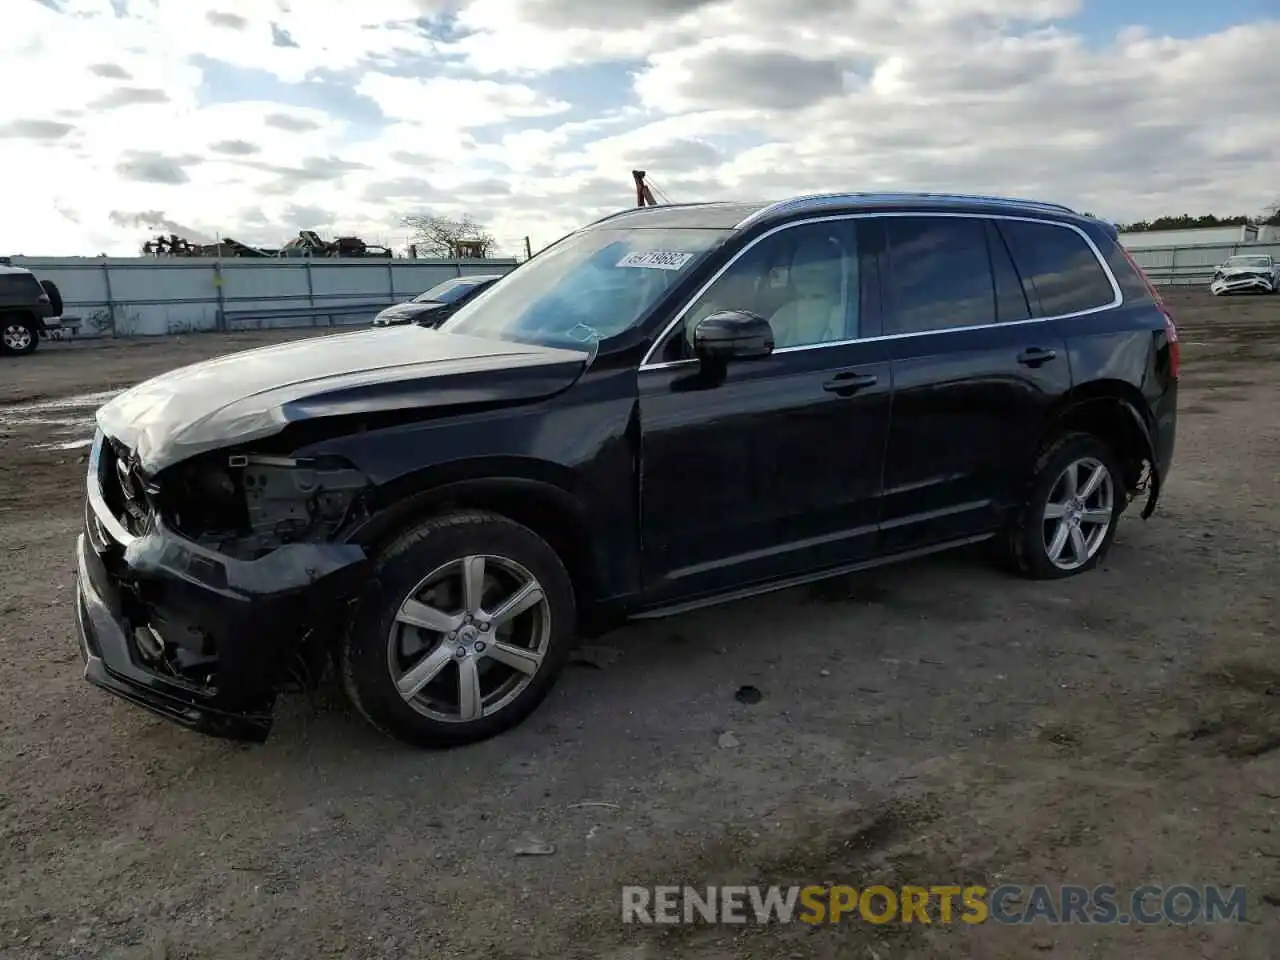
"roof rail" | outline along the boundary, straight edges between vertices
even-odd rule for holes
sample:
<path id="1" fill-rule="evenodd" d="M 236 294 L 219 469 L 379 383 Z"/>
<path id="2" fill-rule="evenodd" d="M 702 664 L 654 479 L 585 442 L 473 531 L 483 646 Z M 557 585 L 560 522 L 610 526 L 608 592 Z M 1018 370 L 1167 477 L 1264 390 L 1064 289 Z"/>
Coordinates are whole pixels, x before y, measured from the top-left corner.
<path id="1" fill-rule="evenodd" d="M 931 200 L 976 201 L 984 203 L 1018 205 L 1072 214 L 1077 212 L 1064 205 L 1042 201 L 1014 198 L 961 194 L 917 192 L 847 192 L 809 195 L 778 201 L 754 212 L 736 225 L 734 229 L 742 229 L 771 216 L 783 213 L 822 209 L 826 207 L 841 206 L 860 200 L 896 201 L 905 200 Z"/>

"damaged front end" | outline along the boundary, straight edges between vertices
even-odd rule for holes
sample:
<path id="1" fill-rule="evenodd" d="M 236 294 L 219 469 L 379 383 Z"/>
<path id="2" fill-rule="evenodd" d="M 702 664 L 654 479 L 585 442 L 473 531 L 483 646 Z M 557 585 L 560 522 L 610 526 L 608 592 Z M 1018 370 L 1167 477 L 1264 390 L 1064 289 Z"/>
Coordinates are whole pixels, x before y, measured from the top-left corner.
<path id="1" fill-rule="evenodd" d="M 1210 285 L 1210 292 L 1216 296 L 1247 292 L 1268 294 L 1275 293 L 1277 289 L 1276 277 L 1269 271 L 1257 270 L 1259 271 L 1221 273 L 1215 276 Z"/>
<path id="2" fill-rule="evenodd" d="M 129 450 L 98 432 L 90 450 L 85 528 L 78 541 L 77 621 L 87 680 L 174 721 L 215 736 L 262 742 L 269 734 L 276 695 L 292 678 L 316 672 L 345 621 L 345 610 L 366 574 L 367 560 L 361 547 L 336 541 L 340 531 L 364 515 L 371 483 L 348 463 L 320 458 L 305 460 L 240 452 L 212 452 L 175 465 L 153 478 L 142 476 Z"/>

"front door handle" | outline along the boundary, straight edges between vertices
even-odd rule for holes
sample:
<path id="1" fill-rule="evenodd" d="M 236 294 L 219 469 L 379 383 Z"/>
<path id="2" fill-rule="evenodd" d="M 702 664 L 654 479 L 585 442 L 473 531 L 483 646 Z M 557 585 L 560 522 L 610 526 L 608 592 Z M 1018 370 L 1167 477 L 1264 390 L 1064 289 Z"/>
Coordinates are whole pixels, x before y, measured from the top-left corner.
<path id="1" fill-rule="evenodd" d="M 874 375 L 858 373 L 854 371 L 846 371 L 836 375 L 822 386 L 824 390 L 842 396 L 851 396 L 862 390 L 877 384 L 879 379 Z"/>
<path id="2" fill-rule="evenodd" d="M 1017 362 L 1026 366 L 1037 367 L 1056 358 L 1058 353 L 1054 350 L 1035 347 L 1031 347 L 1021 352 L 1017 357 Z"/>

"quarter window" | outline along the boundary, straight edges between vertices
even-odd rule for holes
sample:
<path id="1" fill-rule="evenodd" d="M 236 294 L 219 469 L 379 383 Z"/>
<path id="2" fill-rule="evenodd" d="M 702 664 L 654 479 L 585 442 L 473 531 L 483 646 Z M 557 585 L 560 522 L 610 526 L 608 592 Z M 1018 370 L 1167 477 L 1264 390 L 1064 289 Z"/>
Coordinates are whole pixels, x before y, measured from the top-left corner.
<path id="1" fill-rule="evenodd" d="M 1043 317 L 1061 316 L 1095 309 L 1109 305 L 1114 300 L 1114 292 L 1108 277 L 1091 248 L 1081 235 L 1069 227 L 1031 221 L 999 220 L 999 229 L 1006 240 L 1036 316 Z"/>
<path id="2" fill-rule="evenodd" d="M 695 327 L 706 316 L 723 311 L 751 312 L 768 320 L 774 331 L 776 349 L 856 339 L 858 335 L 859 301 L 859 280 L 856 224 L 851 220 L 805 224 L 778 231 L 747 249 L 691 306 L 684 318 L 682 335 L 673 335 L 662 357 L 667 361 L 691 357 Z"/>
<path id="3" fill-rule="evenodd" d="M 33 275 L 28 273 L 0 273 L 0 294 L 25 300 L 38 298 L 44 292 Z"/>
<path id="4" fill-rule="evenodd" d="M 884 334 L 891 335 L 990 324 L 996 321 L 995 287 L 987 245 L 985 221 L 978 218 L 921 217 L 882 218 L 889 260 L 888 293 Z"/>

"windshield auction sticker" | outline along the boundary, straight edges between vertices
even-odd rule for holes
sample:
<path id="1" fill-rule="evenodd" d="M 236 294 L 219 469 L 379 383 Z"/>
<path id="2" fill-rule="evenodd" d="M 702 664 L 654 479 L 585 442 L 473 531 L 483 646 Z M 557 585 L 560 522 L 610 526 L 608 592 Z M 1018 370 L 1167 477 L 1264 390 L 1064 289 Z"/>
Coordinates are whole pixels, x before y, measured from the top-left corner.
<path id="1" fill-rule="evenodd" d="M 667 270 L 678 270 L 682 268 L 691 260 L 693 255 L 689 253 L 676 251 L 659 251 L 639 251 L 628 254 L 618 261 L 616 267 L 628 267 L 651 268 Z"/>

